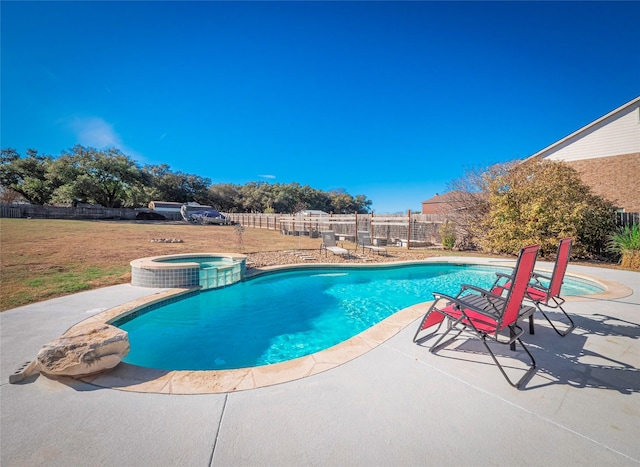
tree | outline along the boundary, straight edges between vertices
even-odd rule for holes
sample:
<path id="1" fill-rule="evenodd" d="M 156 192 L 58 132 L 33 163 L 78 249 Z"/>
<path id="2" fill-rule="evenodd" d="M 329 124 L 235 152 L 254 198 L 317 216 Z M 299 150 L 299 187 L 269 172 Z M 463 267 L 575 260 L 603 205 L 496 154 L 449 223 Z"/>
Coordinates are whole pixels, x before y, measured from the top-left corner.
<path id="1" fill-rule="evenodd" d="M 271 205 L 273 198 L 271 186 L 265 182 L 249 182 L 239 188 L 241 204 L 241 209 L 245 212 L 262 212 Z"/>
<path id="2" fill-rule="evenodd" d="M 5 194 L 11 190 L 21 195 L 30 202 L 38 204 L 59 203 L 71 204 L 77 201 L 101 204 L 106 207 L 146 205 L 151 199 L 183 203 L 196 201 L 201 204 L 210 204 L 219 210 L 229 212 L 263 212 L 267 210 L 283 213 L 294 213 L 298 205 L 310 209 L 343 213 L 367 213 L 372 203 L 363 195 L 352 196 L 342 190 L 327 192 L 297 183 L 281 184 L 269 184 L 265 182 L 251 182 L 244 185 L 221 184 L 212 186 L 209 179 L 197 175 L 171 171 L 167 164 L 149 165 L 141 168 L 131 159 L 114 148 L 98 150 L 77 145 L 56 158 L 40 155 L 34 150 L 28 150 L 27 157 L 23 158 L 12 148 L 3 149 L 0 164 L 0 183 Z"/>
<path id="3" fill-rule="evenodd" d="M 371 200 L 367 199 L 366 195 L 360 194 L 359 194 L 355 196 L 355 204 L 357 208 L 357 212 L 360 214 L 365 214 L 369 212 L 371 208 L 372 202 Z"/>
<path id="4" fill-rule="evenodd" d="M 137 164 L 130 158 L 114 148 L 98 150 L 77 145 L 54 161 L 49 172 L 49 178 L 60 183 L 54 194 L 56 201 L 69 203 L 76 200 L 86 202 L 93 202 L 106 207 L 116 207 L 122 205 L 131 205 L 127 197 L 131 188 L 144 186 L 148 184 L 148 179 Z"/>
<path id="5" fill-rule="evenodd" d="M 22 201 L 26 201 L 23 195 L 10 188 L 5 187 L 0 184 L 0 202 L 5 203 L 13 203 Z"/>
<path id="6" fill-rule="evenodd" d="M 241 208 L 240 193 L 238 187 L 232 184 L 217 184 L 209 187 L 208 194 L 209 203 L 219 211 L 228 212 L 238 212 Z"/>
<path id="7" fill-rule="evenodd" d="M 449 183 L 447 196 L 448 202 L 441 206 L 439 214 L 443 215 L 455 224 L 457 244 L 461 249 L 475 249 L 479 247 L 479 239 L 484 238 L 489 227 L 485 220 L 489 214 L 490 206 L 488 198 L 489 184 L 493 179 L 504 175 L 515 162 L 510 162 L 494 165 L 488 168 L 466 168 L 463 176 Z"/>
<path id="8" fill-rule="evenodd" d="M 4 187 L 12 190 L 18 193 L 31 203 L 42 205 L 50 203 L 53 193 L 57 187 L 55 183 L 48 179 L 47 175 L 52 161 L 52 157 L 47 155 L 39 155 L 36 150 L 28 149 L 26 158 L 22 158 L 16 150 L 11 148 L 2 149 L 0 159 L 0 184 Z"/>
<path id="9" fill-rule="evenodd" d="M 209 204 L 209 188 L 211 184 L 210 179 L 201 177 L 196 175 L 179 172 L 172 172 L 167 164 L 160 165 L 148 165 L 143 168 L 143 172 L 147 174 L 150 182 L 149 192 L 151 200 L 158 200 L 183 203 L 192 202 L 197 202 L 201 204 Z"/>
<path id="10" fill-rule="evenodd" d="M 369 212 L 372 202 L 363 195 L 358 195 L 354 197 L 342 189 L 336 189 L 329 192 L 330 204 L 330 210 L 339 214 L 350 214 L 355 212 L 363 214 Z"/>

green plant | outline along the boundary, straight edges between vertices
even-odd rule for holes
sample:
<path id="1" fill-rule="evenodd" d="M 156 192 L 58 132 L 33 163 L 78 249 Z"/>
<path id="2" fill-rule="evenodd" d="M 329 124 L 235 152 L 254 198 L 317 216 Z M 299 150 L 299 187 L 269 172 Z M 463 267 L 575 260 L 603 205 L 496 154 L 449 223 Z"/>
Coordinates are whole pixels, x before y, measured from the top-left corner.
<path id="1" fill-rule="evenodd" d="M 621 256 L 620 262 L 623 267 L 636 270 L 640 270 L 640 224 L 637 223 L 630 226 L 619 227 L 614 233 L 610 235 L 607 247 L 608 251 Z"/>
<path id="2" fill-rule="evenodd" d="M 447 220 L 444 224 L 442 224 L 440 228 L 440 232 L 442 239 L 442 244 L 445 250 L 452 250 L 456 243 L 456 239 L 455 224 Z"/>
<path id="3" fill-rule="evenodd" d="M 467 208 L 457 210 L 477 213 L 476 219 L 470 218 L 466 223 L 484 249 L 493 252 L 515 254 L 526 244 L 539 244 L 541 258 L 555 255 L 558 239 L 566 237 L 573 237 L 572 257 L 596 257 L 603 253 L 608 235 L 614 227 L 613 204 L 592 192 L 582 181 L 578 172 L 563 162 L 531 160 L 527 162 L 499 164 L 472 178 L 476 191 L 469 201 L 478 200 L 475 204 L 462 204 Z"/>
<path id="4" fill-rule="evenodd" d="M 608 250 L 612 252 L 622 254 L 626 252 L 636 251 L 640 251 L 640 224 L 637 223 L 629 226 L 620 227 L 609 237 Z"/>

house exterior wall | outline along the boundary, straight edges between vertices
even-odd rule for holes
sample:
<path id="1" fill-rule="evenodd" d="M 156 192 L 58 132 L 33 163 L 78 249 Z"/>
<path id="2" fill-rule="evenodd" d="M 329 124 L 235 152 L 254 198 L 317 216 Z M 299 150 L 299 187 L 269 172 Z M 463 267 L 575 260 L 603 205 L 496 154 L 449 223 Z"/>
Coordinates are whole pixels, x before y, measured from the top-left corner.
<path id="1" fill-rule="evenodd" d="M 640 149 L 638 152 L 607 157 L 593 158 L 569 161 L 564 161 L 578 171 L 583 182 L 590 187 L 596 193 L 615 203 L 617 207 L 622 208 L 627 212 L 640 212 Z"/>
<path id="2" fill-rule="evenodd" d="M 640 96 L 636 98 L 561 140 L 543 149 L 530 157 L 542 160 L 563 161 L 578 171 L 584 183 L 596 193 L 606 198 L 627 212 L 640 212 Z"/>
<path id="3" fill-rule="evenodd" d="M 422 208 L 421 213 L 424 214 L 439 214 L 442 212 L 443 208 L 443 203 L 436 203 L 422 202 Z"/>
<path id="4" fill-rule="evenodd" d="M 569 138 L 560 144 L 541 153 L 540 157 L 551 160 L 562 160 L 568 162 L 624 154 L 631 154 L 640 152 L 640 101 L 616 114 L 610 116 L 592 127 Z"/>
<path id="5" fill-rule="evenodd" d="M 453 192 L 449 192 L 441 195 L 437 194 L 431 198 L 422 202 L 421 214 L 443 214 L 451 211 L 459 207 L 465 207 L 460 204 L 460 196 Z"/>

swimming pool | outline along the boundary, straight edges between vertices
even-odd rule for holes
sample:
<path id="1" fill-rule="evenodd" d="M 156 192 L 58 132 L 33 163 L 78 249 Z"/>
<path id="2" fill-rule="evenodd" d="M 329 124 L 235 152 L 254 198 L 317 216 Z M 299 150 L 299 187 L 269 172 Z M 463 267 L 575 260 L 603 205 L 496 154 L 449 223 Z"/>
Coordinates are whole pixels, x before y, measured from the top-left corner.
<path id="1" fill-rule="evenodd" d="M 217 290 L 193 293 L 184 298 L 137 312 L 135 317 L 129 316 L 117 319 L 113 324 L 129 332 L 131 351 L 123 361 L 135 365 L 167 370 L 216 370 L 252 367 L 285 361 L 318 352 L 352 337 L 402 309 L 421 302 L 432 300 L 432 290 L 454 295 L 462 282 L 486 288 L 494 282 L 496 272 L 505 272 L 509 269 L 474 265 L 431 264 L 350 268 L 340 267 L 299 269 L 263 275 Z M 581 295 L 604 290 L 594 284 L 568 277 L 563 290 L 563 295 Z"/>

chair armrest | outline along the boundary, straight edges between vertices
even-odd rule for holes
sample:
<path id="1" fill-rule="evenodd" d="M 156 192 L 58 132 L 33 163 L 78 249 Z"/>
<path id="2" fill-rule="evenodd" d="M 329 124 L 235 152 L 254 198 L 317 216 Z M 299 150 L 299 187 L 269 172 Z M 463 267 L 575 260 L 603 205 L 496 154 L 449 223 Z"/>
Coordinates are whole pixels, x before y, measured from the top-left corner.
<path id="1" fill-rule="evenodd" d="M 551 281 L 551 277 L 538 273 L 534 271 L 532 274 L 532 277 L 538 279 L 542 278 L 543 279 Z"/>
<path id="2" fill-rule="evenodd" d="M 511 279 L 513 278 L 513 274 L 508 274 L 497 272 L 495 273 L 499 280 L 501 278 Z"/>
<path id="3" fill-rule="evenodd" d="M 549 282 L 550 285 L 551 281 L 551 277 L 547 276 L 544 275 L 539 273 L 533 272 L 531 277 L 530 286 L 541 290 L 544 291 L 548 290 L 548 286 L 546 286 L 541 282 L 541 278 Z"/>
<path id="4" fill-rule="evenodd" d="M 522 305 L 520 308 L 518 315 L 518 319 L 521 319 L 530 317 L 536 310 L 537 309 L 533 306 Z"/>
<path id="5" fill-rule="evenodd" d="M 493 320 L 497 320 L 495 314 L 500 312 L 495 308 L 495 304 L 489 299 L 487 304 L 494 308 L 492 312 L 478 307 L 464 300 L 464 297 L 456 298 L 441 293 L 433 292 L 433 295 L 436 301 L 443 299 L 446 300 L 452 304 L 456 304 L 461 312 L 468 320 L 472 321 L 464 310 L 467 309 L 479 314 L 481 314 Z M 504 299 L 489 293 L 492 299 L 496 298 L 500 301 L 504 301 Z"/>
<path id="6" fill-rule="evenodd" d="M 460 298 L 460 294 L 469 289 L 473 290 L 481 294 L 482 295 L 488 296 L 495 299 L 499 299 L 499 300 L 504 302 L 505 298 L 490 291 L 472 285 L 466 284 L 462 284 L 461 289 L 458 295 Z"/>
<path id="7" fill-rule="evenodd" d="M 513 272 L 510 274 L 496 272 L 496 279 L 495 281 L 490 288 L 493 289 L 497 287 L 504 288 L 504 287 L 509 281 L 513 281 Z"/>

